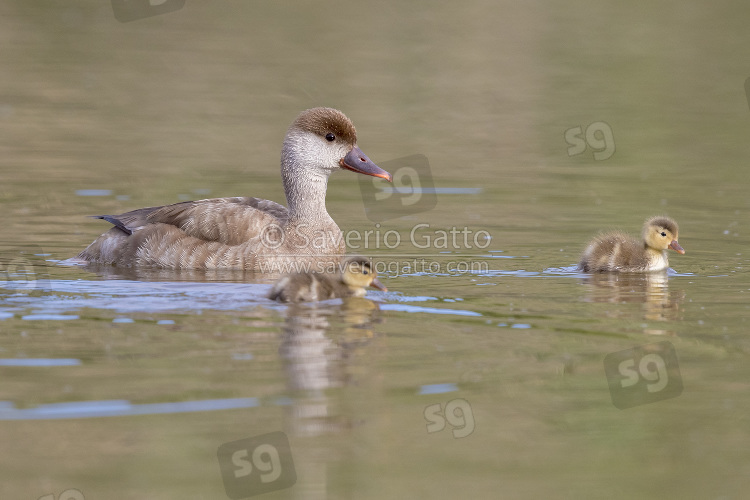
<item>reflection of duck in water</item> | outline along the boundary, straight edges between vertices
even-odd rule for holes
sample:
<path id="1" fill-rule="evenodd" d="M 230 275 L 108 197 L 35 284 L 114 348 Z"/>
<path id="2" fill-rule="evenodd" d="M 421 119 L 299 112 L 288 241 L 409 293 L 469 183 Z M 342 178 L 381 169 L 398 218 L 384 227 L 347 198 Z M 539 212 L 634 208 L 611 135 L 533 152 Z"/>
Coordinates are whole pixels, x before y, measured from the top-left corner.
<path id="1" fill-rule="evenodd" d="M 284 302 L 301 302 L 326 300 L 334 298 L 359 297 L 364 296 L 366 292 L 365 288 L 369 286 L 385 291 L 388 289 L 380 283 L 370 261 L 366 258 L 361 256 L 354 256 L 342 260 L 342 271 L 338 273 L 324 273 L 314 272 L 290 274 L 284 276 L 275 284 L 268 297 L 273 300 Z"/>
<path id="2" fill-rule="evenodd" d="M 650 321 L 663 321 L 676 320 L 680 318 L 680 304 L 684 301 L 685 295 L 684 290 L 680 289 L 669 291 L 669 279 L 666 273 L 652 272 L 654 273 L 597 273 L 586 277 L 583 282 L 588 285 L 589 292 L 587 301 L 598 303 L 643 304 L 643 319 Z M 634 311 L 630 308 L 607 309 L 606 314 L 609 318 L 624 318 L 631 317 Z M 643 333 L 656 334 L 674 333 L 670 331 L 657 329 L 652 323 Z"/>
<path id="3" fill-rule="evenodd" d="M 686 252 L 678 243 L 678 224 L 670 218 L 665 216 L 658 216 L 648 219 L 644 225 L 641 241 L 621 232 L 613 232 L 598 236 L 590 243 L 584 252 L 578 268 L 584 272 L 638 272 L 661 271 L 669 267 L 667 249 L 671 248 L 681 254 Z"/>

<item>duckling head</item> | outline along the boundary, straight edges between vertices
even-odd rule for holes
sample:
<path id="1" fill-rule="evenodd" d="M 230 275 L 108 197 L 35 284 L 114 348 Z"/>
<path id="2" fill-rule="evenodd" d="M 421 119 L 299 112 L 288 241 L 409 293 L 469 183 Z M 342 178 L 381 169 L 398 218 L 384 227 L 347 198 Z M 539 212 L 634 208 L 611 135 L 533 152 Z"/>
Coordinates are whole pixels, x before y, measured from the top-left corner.
<path id="1" fill-rule="evenodd" d="M 647 220 L 644 226 L 643 233 L 643 238 L 647 247 L 660 251 L 670 248 L 681 254 L 685 254 L 685 250 L 678 244 L 678 224 L 672 219 L 665 216 L 656 216 Z"/>
<path id="2" fill-rule="evenodd" d="M 369 286 L 384 291 L 388 290 L 377 278 L 377 274 L 370 260 L 361 256 L 354 256 L 344 260 L 343 264 L 342 281 L 350 288 L 364 295 L 364 289 Z"/>
<path id="3" fill-rule="evenodd" d="M 291 175 L 323 175 L 327 178 L 333 172 L 340 169 L 346 169 L 392 181 L 392 175 L 374 164 L 357 145 L 357 137 L 354 125 L 342 112 L 332 108 L 319 107 L 303 111 L 295 120 L 290 127 L 285 138 L 282 153 L 282 175 L 286 174 L 285 170 L 292 170 Z M 303 172 L 297 172 L 300 168 Z"/>

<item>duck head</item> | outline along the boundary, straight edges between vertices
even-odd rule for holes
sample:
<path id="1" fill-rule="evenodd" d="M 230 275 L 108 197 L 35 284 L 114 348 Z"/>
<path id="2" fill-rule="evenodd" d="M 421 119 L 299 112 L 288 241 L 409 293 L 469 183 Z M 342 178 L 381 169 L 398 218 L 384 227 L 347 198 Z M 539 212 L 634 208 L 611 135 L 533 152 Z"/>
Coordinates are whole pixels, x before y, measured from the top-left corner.
<path id="1" fill-rule="evenodd" d="M 282 153 L 282 171 L 292 169 L 296 175 L 318 176 L 322 175 L 326 177 L 336 170 L 343 169 L 392 181 L 392 175 L 374 164 L 358 146 L 355 126 L 343 113 L 335 109 L 320 107 L 303 111 L 295 120 L 290 127 L 285 138 Z"/>
<path id="2" fill-rule="evenodd" d="M 370 260 L 361 256 L 354 256 L 344 259 L 343 264 L 342 280 L 349 288 L 356 290 L 361 291 L 364 296 L 364 289 L 369 286 L 384 291 L 388 290 L 377 278 L 377 274 Z"/>
<path id="3" fill-rule="evenodd" d="M 643 237 L 646 244 L 649 248 L 661 251 L 670 248 L 681 254 L 685 254 L 685 251 L 678 242 L 678 224 L 672 219 L 665 216 L 657 216 L 647 220 L 644 226 L 643 233 Z"/>

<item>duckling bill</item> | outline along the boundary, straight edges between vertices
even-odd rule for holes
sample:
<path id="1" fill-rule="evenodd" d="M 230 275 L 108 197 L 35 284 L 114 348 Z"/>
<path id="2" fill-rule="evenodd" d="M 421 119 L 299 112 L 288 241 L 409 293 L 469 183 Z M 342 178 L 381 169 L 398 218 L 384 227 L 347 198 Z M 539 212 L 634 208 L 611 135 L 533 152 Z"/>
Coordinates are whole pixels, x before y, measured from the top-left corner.
<path id="1" fill-rule="evenodd" d="M 582 272 L 642 272 L 661 271 L 667 269 L 669 265 L 667 252 L 670 248 L 683 255 L 685 251 L 678 242 L 678 224 L 672 219 L 665 216 L 656 216 L 647 220 L 644 224 L 641 241 L 621 232 L 612 232 L 598 236 L 591 241 L 584 252 L 578 267 Z"/>
<path id="2" fill-rule="evenodd" d="M 336 298 L 361 297 L 366 294 L 365 288 L 369 286 L 384 291 L 388 290 L 377 278 L 377 274 L 369 259 L 361 256 L 355 256 L 344 259 L 341 264 L 342 271 L 338 273 L 325 273 L 313 272 L 289 274 L 281 277 L 273 287 L 268 298 L 282 302 L 297 302 L 320 301 Z"/>

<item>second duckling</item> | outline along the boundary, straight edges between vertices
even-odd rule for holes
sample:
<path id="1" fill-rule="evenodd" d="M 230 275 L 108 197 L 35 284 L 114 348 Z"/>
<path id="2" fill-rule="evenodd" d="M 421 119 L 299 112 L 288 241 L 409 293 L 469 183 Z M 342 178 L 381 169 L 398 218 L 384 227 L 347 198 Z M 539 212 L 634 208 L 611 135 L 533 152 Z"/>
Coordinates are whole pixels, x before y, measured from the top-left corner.
<path id="1" fill-rule="evenodd" d="M 585 251 L 579 264 L 579 269 L 585 272 L 642 272 L 659 271 L 667 269 L 669 265 L 667 251 L 670 248 L 683 255 L 685 251 L 678 242 L 678 224 L 672 219 L 665 216 L 656 216 L 647 220 L 644 225 L 642 235 L 642 241 L 621 232 L 613 232 L 598 236 L 591 241 Z"/>
<path id="2" fill-rule="evenodd" d="M 338 273 L 328 273 L 312 272 L 283 275 L 273 287 L 268 298 L 282 302 L 301 302 L 326 300 L 334 298 L 357 297 L 363 297 L 366 292 L 365 288 L 369 286 L 384 291 L 388 290 L 377 278 L 377 274 L 369 259 L 361 256 L 353 256 L 343 260 L 341 264 L 342 271 Z"/>

